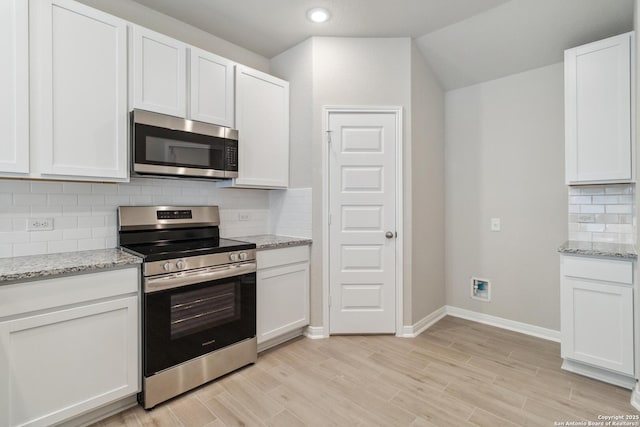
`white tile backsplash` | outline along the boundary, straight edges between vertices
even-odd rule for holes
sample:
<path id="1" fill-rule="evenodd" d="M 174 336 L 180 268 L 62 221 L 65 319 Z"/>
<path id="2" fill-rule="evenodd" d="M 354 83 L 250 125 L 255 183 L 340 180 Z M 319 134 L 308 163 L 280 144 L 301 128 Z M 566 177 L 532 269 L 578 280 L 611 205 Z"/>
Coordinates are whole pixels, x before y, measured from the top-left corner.
<path id="1" fill-rule="evenodd" d="M 271 232 L 274 234 L 299 237 L 311 238 L 312 234 L 312 188 L 293 188 L 286 190 L 275 190 L 270 193 L 269 198 L 271 217 Z"/>
<path id="2" fill-rule="evenodd" d="M 611 185 L 576 186 L 569 187 L 569 240 L 620 243 L 635 243 L 636 239 L 635 202 L 635 184 L 616 184 Z"/>
<path id="3" fill-rule="evenodd" d="M 220 230 L 223 238 L 253 234 L 264 234 L 272 231 L 270 224 L 270 191 L 218 188 L 214 182 L 147 178 L 133 178 L 130 183 L 113 184 L 36 181 L 0 179 L 0 257 L 31 255 L 113 247 L 117 246 L 117 207 L 123 205 L 216 205 L 220 206 L 221 220 Z M 26 231 L 27 219 L 33 217 L 53 217 L 54 231 Z M 311 210 L 309 197 L 309 219 Z M 243 214 L 241 222 L 239 214 Z"/>

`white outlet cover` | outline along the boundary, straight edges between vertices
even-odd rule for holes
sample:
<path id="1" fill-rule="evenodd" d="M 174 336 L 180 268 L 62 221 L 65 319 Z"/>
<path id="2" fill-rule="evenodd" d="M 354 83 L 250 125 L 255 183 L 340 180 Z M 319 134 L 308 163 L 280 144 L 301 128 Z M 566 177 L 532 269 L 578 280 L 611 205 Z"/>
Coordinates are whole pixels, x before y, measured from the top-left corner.
<path id="1" fill-rule="evenodd" d="M 53 230 L 53 218 L 29 218 L 27 221 L 27 231 L 49 231 Z"/>
<path id="2" fill-rule="evenodd" d="M 499 218 L 491 218 L 491 231 L 497 232 L 501 231 L 501 219 Z"/>

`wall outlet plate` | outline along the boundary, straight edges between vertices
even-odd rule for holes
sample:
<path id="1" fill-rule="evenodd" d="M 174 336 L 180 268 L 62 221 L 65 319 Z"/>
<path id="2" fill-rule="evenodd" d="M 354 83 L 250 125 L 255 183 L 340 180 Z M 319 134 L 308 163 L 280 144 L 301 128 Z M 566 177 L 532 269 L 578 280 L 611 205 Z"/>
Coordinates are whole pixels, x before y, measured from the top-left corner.
<path id="1" fill-rule="evenodd" d="M 53 218 L 29 218 L 27 221 L 27 225 L 26 227 L 27 231 L 49 231 L 53 230 Z"/>
<path id="2" fill-rule="evenodd" d="M 491 218 L 491 231 L 496 232 L 502 231 L 501 230 L 501 219 L 499 218 Z"/>
<path id="3" fill-rule="evenodd" d="M 250 214 L 248 213 L 239 213 L 238 216 L 238 221 L 249 221 L 250 219 Z"/>

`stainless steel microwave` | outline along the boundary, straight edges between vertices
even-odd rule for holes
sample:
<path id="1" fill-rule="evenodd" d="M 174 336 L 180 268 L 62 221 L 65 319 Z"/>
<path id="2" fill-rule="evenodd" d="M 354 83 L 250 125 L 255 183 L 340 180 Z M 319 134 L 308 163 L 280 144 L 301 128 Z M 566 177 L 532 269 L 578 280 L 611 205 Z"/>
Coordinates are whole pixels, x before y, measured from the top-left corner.
<path id="1" fill-rule="evenodd" d="M 146 175 L 203 178 L 232 178 L 238 176 L 238 130 L 141 110 L 132 110 L 131 115 L 132 175 Z"/>

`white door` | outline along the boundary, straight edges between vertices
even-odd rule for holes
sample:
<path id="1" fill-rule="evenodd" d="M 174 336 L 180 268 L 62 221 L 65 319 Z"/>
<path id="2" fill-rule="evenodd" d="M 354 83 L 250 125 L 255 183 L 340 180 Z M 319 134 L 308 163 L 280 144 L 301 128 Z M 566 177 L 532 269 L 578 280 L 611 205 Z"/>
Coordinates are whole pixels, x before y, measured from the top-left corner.
<path id="1" fill-rule="evenodd" d="M 329 160 L 329 200 L 330 208 L 329 243 L 330 333 L 394 333 L 396 329 L 396 148 L 398 141 L 398 114 L 394 112 L 332 112 L 328 116 L 328 129 L 330 133 Z"/>

